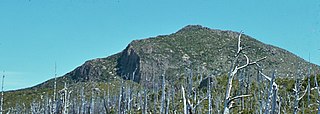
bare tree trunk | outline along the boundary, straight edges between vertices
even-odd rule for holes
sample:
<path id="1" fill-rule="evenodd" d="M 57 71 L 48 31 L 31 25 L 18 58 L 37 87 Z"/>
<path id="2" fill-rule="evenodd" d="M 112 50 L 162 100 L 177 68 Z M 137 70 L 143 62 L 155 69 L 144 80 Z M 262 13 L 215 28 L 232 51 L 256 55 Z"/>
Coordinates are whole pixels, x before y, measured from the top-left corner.
<path id="1" fill-rule="evenodd" d="M 211 98 L 212 100 L 211 95 L 211 80 L 209 79 L 211 79 L 209 76 L 208 81 L 208 103 L 209 101 L 208 110 L 208 114 L 212 114 L 212 101 Z"/>
<path id="2" fill-rule="evenodd" d="M 282 97 L 280 97 L 279 100 L 278 113 L 279 114 L 281 114 L 281 109 L 282 101 Z"/>
<path id="3" fill-rule="evenodd" d="M 170 92 L 168 92 L 167 99 L 166 110 L 166 114 L 169 114 L 170 104 Z"/>
<path id="4" fill-rule="evenodd" d="M 57 87 L 56 89 L 57 84 L 56 79 L 57 81 L 57 72 L 56 74 L 57 70 L 57 66 L 55 62 L 55 72 L 54 77 L 55 75 L 54 80 L 54 91 L 53 100 L 53 104 L 52 113 L 55 113 L 56 108 L 55 110 L 56 106 L 56 93 L 57 89 L 56 91 Z"/>
<path id="5" fill-rule="evenodd" d="M 155 78 L 155 75 L 153 75 L 153 86 L 154 100 L 154 110 L 153 108 L 154 112 L 153 110 L 154 114 L 158 113 L 157 112 L 157 105 L 158 93 L 158 89 L 157 85 L 158 85 L 156 81 L 155 80 L 156 76 Z"/>
<path id="6" fill-rule="evenodd" d="M 132 90 L 133 92 L 132 88 L 132 84 L 129 84 L 128 91 L 127 95 L 128 94 L 127 108 L 128 106 L 128 112 L 131 113 L 132 101 L 133 101 L 132 94 L 133 94 Z M 133 82 L 135 78 L 135 75 L 137 68 L 133 71 L 132 76 L 133 77 L 128 79 L 130 80 L 131 78 Z"/>
<path id="7" fill-rule="evenodd" d="M 94 91 L 95 85 L 91 90 L 91 101 L 90 110 L 90 114 L 94 114 L 95 108 L 95 95 Z"/>
<path id="8" fill-rule="evenodd" d="M 261 91 L 262 87 L 261 86 L 263 85 L 261 79 L 261 75 L 259 69 L 257 72 L 257 76 L 258 90 L 258 95 L 259 109 L 259 114 L 262 114 L 263 107 L 262 104 L 263 106 L 262 102 L 261 93 L 262 89 Z"/>
<path id="9" fill-rule="evenodd" d="M 311 70 L 310 57 L 310 53 L 309 55 L 309 64 L 308 75 L 307 79 L 308 77 L 308 86 L 307 84 L 308 88 L 307 86 L 308 91 L 307 89 L 308 92 L 307 99 L 308 97 L 307 102 L 307 107 L 311 108 L 310 107 L 310 95 L 311 87 L 310 82 Z"/>
<path id="10" fill-rule="evenodd" d="M 84 87 L 82 87 L 81 92 L 81 107 L 80 111 L 81 113 L 79 114 L 84 114 L 85 110 L 85 98 L 84 91 Z"/>
<path id="11" fill-rule="evenodd" d="M 266 107 L 265 114 L 269 114 L 270 112 L 269 108 L 270 106 L 271 100 L 272 102 L 272 98 L 273 94 L 272 96 L 273 92 L 273 88 L 274 78 L 274 73 L 273 73 L 270 83 L 270 87 L 269 85 L 270 88 L 268 92 L 268 94 L 267 99 L 268 97 Z"/>
<path id="12" fill-rule="evenodd" d="M 188 98 L 192 98 L 192 94 L 193 90 L 192 92 L 193 82 L 193 72 L 191 68 L 191 67 L 190 65 L 189 74 L 189 79 L 188 84 L 189 82 L 188 87 L 189 85 L 188 90 Z"/>
<path id="13" fill-rule="evenodd" d="M 181 86 L 182 90 L 182 95 L 183 99 L 182 97 L 183 101 L 183 106 L 184 106 L 183 110 L 184 114 L 188 114 L 187 111 L 187 103 L 185 95 L 185 91 L 183 86 Z"/>
<path id="14" fill-rule="evenodd" d="M 217 96 L 216 100 L 215 101 L 216 108 L 217 112 L 217 114 L 220 114 L 220 108 L 221 96 Z"/>
<path id="15" fill-rule="evenodd" d="M 175 103 L 174 96 L 175 98 L 175 88 L 172 84 L 171 97 L 172 101 L 171 99 L 172 103 L 171 102 L 172 105 L 172 112 L 175 114 L 176 114 Z"/>
<path id="16" fill-rule="evenodd" d="M 299 100 L 298 99 L 299 95 L 298 97 L 298 93 L 300 90 L 299 81 L 300 80 L 296 79 L 295 86 L 295 92 L 294 90 L 295 94 L 294 92 L 295 96 L 294 107 L 294 114 L 297 114 L 298 110 L 298 102 Z"/>
<path id="17" fill-rule="evenodd" d="M 131 106 L 132 96 L 132 92 L 131 85 L 130 83 L 128 88 L 127 86 L 128 91 L 127 89 L 127 110 L 128 112 L 126 113 L 131 113 Z"/>
<path id="18" fill-rule="evenodd" d="M 320 102 L 319 98 L 320 94 L 320 91 L 317 79 L 317 76 L 316 73 L 314 79 L 317 92 L 315 93 L 317 93 L 317 97 L 318 109 L 318 114 L 320 114 Z"/>
<path id="19" fill-rule="evenodd" d="M 3 104 L 4 100 L 4 79 L 5 77 L 4 72 L 3 70 L 2 84 L 2 88 L 1 86 L 2 90 L 1 95 L 1 100 L 0 113 L 1 114 L 4 112 L 3 109 L 4 102 Z"/>
<path id="20" fill-rule="evenodd" d="M 144 88 L 144 100 L 143 109 L 142 113 L 145 114 L 147 114 L 147 108 L 148 102 L 147 89 L 148 89 L 147 86 L 147 77 L 145 77 Z"/>
<path id="21" fill-rule="evenodd" d="M 68 114 L 69 113 L 69 109 L 68 111 L 70 103 L 69 102 L 70 95 L 72 91 L 68 91 L 67 85 L 65 81 L 65 83 L 64 87 L 61 91 L 60 89 L 61 95 L 64 95 L 60 97 L 62 97 L 63 105 L 63 114 Z"/>
<path id="22" fill-rule="evenodd" d="M 277 97 L 277 93 L 278 89 L 277 91 L 277 85 L 273 84 L 272 85 L 272 91 L 273 89 L 272 95 L 273 93 L 272 103 L 271 114 L 275 114 L 276 112 L 276 108 L 277 102 L 276 104 Z M 275 73 L 273 73 L 272 80 L 272 84 L 274 82 L 275 78 Z"/>
<path id="23" fill-rule="evenodd" d="M 160 114 L 163 114 L 165 109 L 164 110 L 165 106 L 165 98 L 166 94 L 165 87 L 166 82 L 165 84 L 166 80 L 165 82 L 165 74 L 163 74 L 162 77 L 162 89 L 161 102 Z"/>
<path id="24" fill-rule="evenodd" d="M 122 100 L 123 90 L 124 86 L 123 88 L 123 80 L 122 80 L 120 89 L 119 94 L 118 100 L 119 98 L 118 103 L 118 114 L 122 114 L 122 110 L 121 105 L 122 107 L 121 103 L 122 105 Z"/>

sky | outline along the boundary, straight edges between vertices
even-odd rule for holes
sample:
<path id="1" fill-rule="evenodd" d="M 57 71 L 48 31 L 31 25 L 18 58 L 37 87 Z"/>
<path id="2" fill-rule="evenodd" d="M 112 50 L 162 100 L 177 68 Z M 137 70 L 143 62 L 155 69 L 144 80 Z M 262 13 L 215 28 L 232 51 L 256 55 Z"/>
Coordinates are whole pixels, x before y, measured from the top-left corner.
<path id="1" fill-rule="evenodd" d="M 5 75 L 4 90 L 14 90 L 33 86 L 54 77 L 55 62 L 57 65 L 57 74 L 61 76 L 71 71 L 82 64 L 86 61 L 91 59 L 105 57 L 120 52 L 133 40 L 140 39 L 173 33 L 187 25 L 200 25 L 211 28 L 217 29 L 237 31 L 243 30 L 246 34 L 255 38 L 265 43 L 274 45 L 285 49 L 307 60 L 311 54 L 311 62 L 320 65 L 320 22 L 320 0 L 0 0 L 0 71 L 0 75 Z"/>

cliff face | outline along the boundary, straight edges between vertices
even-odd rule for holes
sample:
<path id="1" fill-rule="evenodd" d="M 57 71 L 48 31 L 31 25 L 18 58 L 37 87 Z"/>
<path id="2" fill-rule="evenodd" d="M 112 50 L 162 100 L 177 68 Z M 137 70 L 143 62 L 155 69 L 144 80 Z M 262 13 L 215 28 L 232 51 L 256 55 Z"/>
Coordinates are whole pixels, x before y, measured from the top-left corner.
<path id="1" fill-rule="evenodd" d="M 122 50 L 121 56 L 118 58 L 117 63 L 118 61 L 117 68 L 117 75 L 118 75 L 124 78 L 124 79 L 133 80 L 136 82 L 139 82 L 141 77 L 140 70 L 140 58 L 138 54 L 135 51 L 130 44 L 129 44 L 125 50 L 123 52 Z"/>

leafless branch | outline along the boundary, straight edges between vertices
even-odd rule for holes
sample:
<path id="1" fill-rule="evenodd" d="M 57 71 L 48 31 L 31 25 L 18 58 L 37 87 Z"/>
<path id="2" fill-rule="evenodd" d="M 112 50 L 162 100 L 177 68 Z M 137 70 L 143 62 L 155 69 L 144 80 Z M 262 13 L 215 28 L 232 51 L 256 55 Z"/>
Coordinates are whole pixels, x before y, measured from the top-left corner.
<path id="1" fill-rule="evenodd" d="M 196 109 L 203 101 L 208 99 L 206 96 L 205 98 L 198 102 L 193 108 L 194 109 Z"/>
<path id="2" fill-rule="evenodd" d="M 253 95 L 238 95 L 240 96 L 236 96 L 230 99 L 229 102 L 229 103 L 234 100 L 241 98 L 247 97 L 251 97 Z"/>
<path id="3" fill-rule="evenodd" d="M 297 99 L 300 100 L 306 95 L 307 91 L 307 90 L 306 88 L 303 94 L 300 98 Z"/>

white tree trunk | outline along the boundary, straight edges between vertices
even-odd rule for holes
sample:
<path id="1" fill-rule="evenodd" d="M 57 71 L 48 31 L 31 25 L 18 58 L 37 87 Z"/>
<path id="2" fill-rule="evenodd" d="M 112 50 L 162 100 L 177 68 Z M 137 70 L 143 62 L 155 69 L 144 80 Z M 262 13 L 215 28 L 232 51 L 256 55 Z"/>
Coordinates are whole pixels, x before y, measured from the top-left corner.
<path id="1" fill-rule="evenodd" d="M 4 113 L 3 112 L 3 106 L 4 102 L 3 104 L 4 98 L 4 80 L 5 76 L 3 73 L 2 81 L 2 85 L 1 89 L 2 87 L 1 98 L 1 102 L 0 106 L 1 104 L 0 109 L 0 114 Z"/>
<path id="2" fill-rule="evenodd" d="M 165 109 L 165 103 L 166 105 L 165 101 L 166 97 L 165 99 L 166 95 L 165 86 L 166 85 L 165 81 L 166 83 L 165 78 L 165 73 L 162 77 L 162 89 L 161 102 L 160 114 L 163 114 Z"/>
<path id="3" fill-rule="evenodd" d="M 182 95 L 183 99 L 182 97 L 183 101 L 183 106 L 184 106 L 183 110 L 184 114 L 188 114 L 187 111 L 187 103 L 185 95 L 185 90 L 183 86 L 181 86 L 182 90 Z"/>

